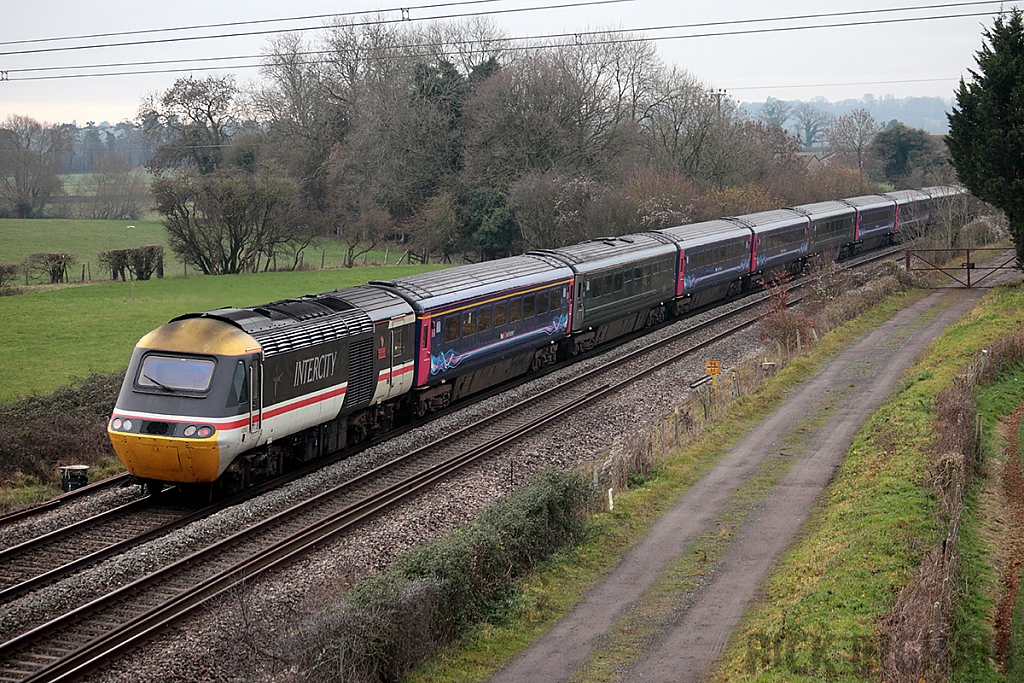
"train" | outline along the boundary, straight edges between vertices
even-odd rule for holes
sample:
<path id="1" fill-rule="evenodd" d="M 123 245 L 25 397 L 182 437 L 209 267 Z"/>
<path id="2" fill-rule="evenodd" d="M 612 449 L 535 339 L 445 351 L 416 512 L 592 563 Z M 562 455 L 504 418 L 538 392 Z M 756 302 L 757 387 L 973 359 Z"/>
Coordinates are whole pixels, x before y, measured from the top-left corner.
<path id="1" fill-rule="evenodd" d="M 913 225 L 929 222 L 938 199 L 966 191 L 955 187 L 939 186 L 804 205 L 608 238 L 331 291 L 244 308 L 225 308 L 182 315 L 144 336 L 136 345 L 107 428 L 113 447 L 134 480 L 155 493 L 168 484 L 209 486 L 222 491 L 240 490 L 444 408 L 507 381 L 572 358 L 608 342 L 748 291 L 779 272 L 799 273 L 814 258 L 842 258 L 894 242 Z"/>

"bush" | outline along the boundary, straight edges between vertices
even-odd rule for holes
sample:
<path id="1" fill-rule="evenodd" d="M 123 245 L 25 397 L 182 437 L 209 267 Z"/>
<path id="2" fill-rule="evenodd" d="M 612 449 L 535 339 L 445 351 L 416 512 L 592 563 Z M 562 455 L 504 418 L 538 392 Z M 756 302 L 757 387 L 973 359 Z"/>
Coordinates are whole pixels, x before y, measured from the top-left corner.
<path id="1" fill-rule="evenodd" d="M 102 251 L 98 253 L 99 263 L 111 271 L 112 280 L 127 280 L 126 272 L 141 281 L 149 280 L 155 272 L 158 278 L 163 278 L 164 252 L 163 247 L 159 245 L 149 245 L 144 247 Z"/>
<path id="2" fill-rule="evenodd" d="M 22 267 L 17 264 L 0 263 L 0 289 L 6 288 L 14 283 Z"/>
<path id="3" fill-rule="evenodd" d="M 114 373 L 94 374 L 75 386 L 64 386 L 47 395 L 35 394 L 12 403 L 0 405 L 0 461 L 5 465 L 0 471 L 0 485 L 7 486 L 31 479 L 44 483 L 57 484 L 56 466 L 63 464 L 74 464 L 97 465 L 106 458 L 116 457 L 106 431 L 106 425 L 120 389 L 123 375 Z"/>
<path id="4" fill-rule="evenodd" d="M 68 269 L 76 262 L 77 258 L 74 254 L 64 253 L 37 253 L 28 257 L 24 263 L 26 269 L 44 274 L 49 278 L 51 284 L 56 284 L 68 281 Z"/>
<path id="5" fill-rule="evenodd" d="M 340 605 L 322 612 L 302 626 L 297 640 L 301 660 L 311 680 L 394 681 L 442 645 L 464 635 L 474 624 L 501 617 L 510 606 L 518 579 L 560 549 L 576 542 L 587 530 L 587 507 L 592 491 L 581 477 L 549 469 L 532 485 L 490 505 L 477 523 L 426 543 L 399 556 L 386 574 L 360 582 Z"/>
<path id="6" fill-rule="evenodd" d="M 790 283 L 791 277 L 788 272 L 784 271 L 777 274 L 764 285 L 769 294 L 768 298 L 765 303 L 767 314 L 763 324 L 762 339 L 773 341 L 788 348 L 797 344 L 800 339 L 808 339 L 811 330 L 814 326 L 814 320 L 789 308 Z"/>

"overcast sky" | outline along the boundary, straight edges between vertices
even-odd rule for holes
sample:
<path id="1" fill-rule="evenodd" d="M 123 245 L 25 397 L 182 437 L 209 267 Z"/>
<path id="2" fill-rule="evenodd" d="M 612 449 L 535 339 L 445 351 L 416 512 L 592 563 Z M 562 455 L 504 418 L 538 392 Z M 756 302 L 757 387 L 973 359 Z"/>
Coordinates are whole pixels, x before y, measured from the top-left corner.
<path id="1" fill-rule="evenodd" d="M 763 101 L 766 97 L 809 100 L 817 96 L 833 101 L 864 96 L 937 96 L 950 99 L 961 75 L 967 77 L 982 40 L 982 28 L 991 25 L 1000 3 L 914 0 L 780 0 L 773 2 L 749 0 L 609 0 L 585 3 L 575 0 L 480 0 L 458 3 L 443 0 L 405 0 L 411 22 L 428 17 L 489 13 L 490 21 L 510 37 L 531 37 L 611 28 L 641 31 L 655 40 L 660 58 L 684 68 L 715 89 L 723 89 L 740 101 Z M 385 12 L 384 17 L 401 18 L 400 4 L 369 0 L 274 0 L 181 0 L 165 3 L 128 1 L 5 0 L 0 33 L 0 121 L 12 114 L 26 115 L 47 123 L 130 120 L 135 117 L 141 97 L 148 93 L 162 91 L 187 72 L 38 80 L 28 78 L 119 71 L 195 68 L 196 64 L 96 67 L 101 64 L 257 55 L 267 46 L 267 34 L 60 51 L 53 48 L 146 40 L 178 39 L 190 36 L 323 26 L 325 18 L 209 29 L 50 41 L 46 39 L 246 21 L 270 20 L 348 12 Z M 235 70 L 240 84 L 259 77 L 256 68 Z M 901 10 L 811 18 L 805 15 L 861 12 L 887 9 Z M 795 30 L 777 29 L 825 24 L 832 27 Z M 90 67 L 60 71 L 37 71 L 53 67 Z M 255 63 L 236 58 L 220 64 Z M 211 71 L 197 69 L 193 73 L 200 78 Z M 33 49 L 33 54 L 12 54 Z M 900 21 L 924 17 L 930 20 Z"/>

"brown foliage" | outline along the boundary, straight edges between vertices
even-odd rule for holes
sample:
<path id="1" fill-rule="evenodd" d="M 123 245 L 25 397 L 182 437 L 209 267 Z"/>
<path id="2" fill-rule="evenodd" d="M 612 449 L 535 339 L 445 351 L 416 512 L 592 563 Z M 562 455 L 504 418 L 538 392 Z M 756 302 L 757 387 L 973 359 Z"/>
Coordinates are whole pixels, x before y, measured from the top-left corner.
<path id="1" fill-rule="evenodd" d="M 933 408 L 936 437 L 928 475 L 928 484 L 935 494 L 943 516 L 947 521 L 947 533 L 924 559 L 913 579 L 901 593 L 892 611 L 882 619 L 879 629 L 879 643 L 884 681 L 915 683 L 920 680 L 946 679 L 949 672 L 948 654 L 957 575 L 961 561 L 957 549 L 960 523 L 964 508 L 964 495 L 970 480 L 977 468 L 978 445 L 975 417 L 977 409 L 973 389 L 977 381 L 992 381 L 1007 364 L 1020 362 L 1024 355 L 1024 335 L 1018 334 L 1000 340 L 994 344 L 937 396 Z"/>
<path id="2" fill-rule="evenodd" d="M 43 482 L 57 483 L 55 469 L 60 464 L 98 465 L 104 458 L 115 456 L 105 428 L 121 386 L 122 375 L 115 373 L 95 373 L 76 385 L 62 387 L 48 395 L 34 394 L 9 404 L 0 405 L 0 461 L 5 465 L 0 471 L 0 483 L 5 485 L 30 477 Z"/>
<path id="3" fill-rule="evenodd" d="M 22 267 L 17 264 L 0 263 L 0 290 L 13 284 L 17 276 Z"/>
<path id="4" fill-rule="evenodd" d="M 38 253 L 30 255 L 25 261 L 25 266 L 30 270 L 45 274 L 49 279 L 51 284 L 55 284 L 68 281 L 68 268 L 76 262 L 76 255 L 67 253 Z"/>
<path id="5" fill-rule="evenodd" d="M 808 338 L 814 326 L 814 322 L 810 317 L 789 309 L 790 279 L 789 273 L 784 271 L 777 274 L 769 281 L 764 284 L 769 293 L 769 297 L 766 301 L 767 316 L 764 320 L 763 325 L 762 338 L 773 341 L 788 348 Z"/>

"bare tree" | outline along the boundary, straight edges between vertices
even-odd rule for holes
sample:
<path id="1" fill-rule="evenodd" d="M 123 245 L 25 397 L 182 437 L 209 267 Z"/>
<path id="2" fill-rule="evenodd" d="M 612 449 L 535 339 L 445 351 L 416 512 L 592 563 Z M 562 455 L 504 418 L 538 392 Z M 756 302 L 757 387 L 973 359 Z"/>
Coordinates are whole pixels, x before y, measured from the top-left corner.
<path id="1" fill-rule="evenodd" d="M 692 178 L 700 178 L 704 173 L 708 153 L 721 122 L 721 114 L 708 87 L 687 72 L 674 67 L 662 74 L 657 85 L 657 93 L 643 123 L 648 143 L 651 160 L 657 168 L 674 171 Z"/>
<path id="2" fill-rule="evenodd" d="M 296 188 L 291 182 L 276 176 L 266 169 L 257 174 L 224 171 L 200 176 L 194 169 L 184 169 L 169 177 L 157 178 L 153 183 L 152 190 L 168 231 L 170 247 L 185 262 L 208 274 L 228 274 L 257 271 L 268 266 L 286 243 L 306 237 L 302 231 L 297 229 L 294 203 Z"/>
<path id="3" fill-rule="evenodd" d="M 787 124 L 791 117 L 792 113 L 792 105 L 784 101 L 773 98 L 768 98 L 764 105 L 762 105 L 758 114 L 758 119 L 767 125 L 774 128 L 785 129 Z"/>
<path id="4" fill-rule="evenodd" d="M 59 176 L 61 172 L 60 155 L 71 149 L 71 138 L 67 129 L 57 126 L 45 126 L 27 116 L 10 115 L 0 127 L 0 215 L 6 214 L 17 218 L 35 218 L 41 216 L 49 199 L 63 189 L 63 184 Z"/>
<path id="5" fill-rule="evenodd" d="M 79 190 L 80 201 L 76 213 L 79 217 L 89 220 L 138 220 L 143 216 L 151 200 L 148 190 L 148 182 L 141 170 L 131 168 L 128 161 L 120 157 L 106 156 L 96 162 L 95 171 L 85 179 Z"/>
<path id="6" fill-rule="evenodd" d="M 849 114 L 838 117 L 829 125 L 825 132 L 825 137 L 832 148 L 836 151 L 846 153 L 855 157 L 858 170 L 863 170 L 865 158 L 865 151 L 881 128 L 868 111 L 862 108 L 853 111 Z"/>
<path id="7" fill-rule="evenodd" d="M 793 117 L 796 121 L 796 130 L 805 151 L 811 150 L 816 144 L 821 142 L 821 137 L 831 120 L 831 115 L 819 109 L 811 102 L 802 102 L 793 110 Z"/>
<path id="8" fill-rule="evenodd" d="M 146 138 L 158 147 L 148 166 L 158 173 L 185 165 L 193 166 L 202 174 L 211 173 L 221 167 L 224 150 L 239 127 L 235 114 L 235 99 L 238 93 L 233 76 L 211 76 L 201 79 L 191 76 L 180 78 L 162 95 L 151 94 L 144 99 L 138 113 Z"/>

